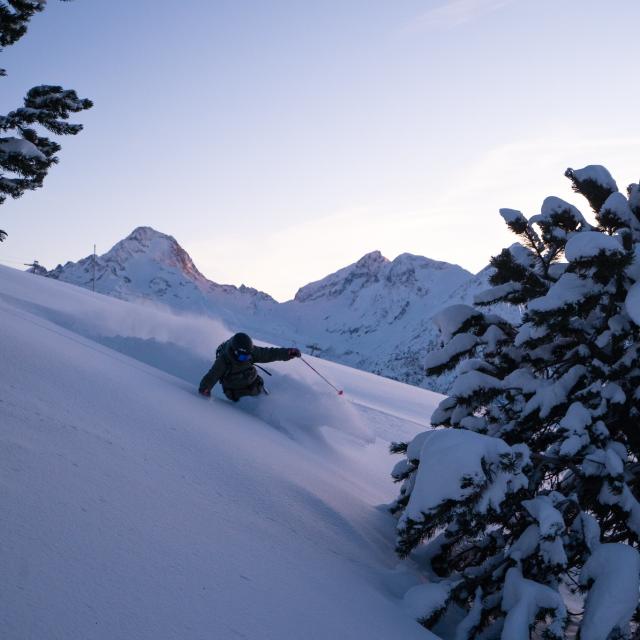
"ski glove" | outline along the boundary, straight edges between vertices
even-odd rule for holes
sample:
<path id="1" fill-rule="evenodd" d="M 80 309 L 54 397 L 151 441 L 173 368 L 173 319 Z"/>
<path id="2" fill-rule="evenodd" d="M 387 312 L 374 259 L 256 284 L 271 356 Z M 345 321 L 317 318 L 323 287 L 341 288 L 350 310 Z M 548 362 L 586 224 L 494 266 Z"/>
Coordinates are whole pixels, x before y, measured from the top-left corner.
<path id="1" fill-rule="evenodd" d="M 301 353 L 299 349 L 295 348 L 290 348 L 288 352 L 289 358 L 290 359 L 298 357 L 301 357 Z"/>
<path id="2" fill-rule="evenodd" d="M 204 387 L 206 388 L 201 388 L 200 387 L 199 392 L 202 396 L 209 397 L 211 396 L 211 390 L 212 389 Z"/>

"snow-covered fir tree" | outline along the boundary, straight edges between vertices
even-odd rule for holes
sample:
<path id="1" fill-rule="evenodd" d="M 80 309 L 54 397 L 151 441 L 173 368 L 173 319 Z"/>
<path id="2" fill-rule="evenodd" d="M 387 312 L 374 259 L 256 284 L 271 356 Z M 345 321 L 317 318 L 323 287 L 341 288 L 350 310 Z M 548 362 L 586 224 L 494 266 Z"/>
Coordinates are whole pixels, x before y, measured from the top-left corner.
<path id="1" fill-rule="evenodd" d="M 82 130 L 82 125 L 67 123 L 69 115 L 92 107 L 91 100 L 79 98 L 74 90 L 66 90 L 59 86 L 42 85 L 30 89 L 27 93 L 22 106 L 5 115 L 0 115 L 0 205 L 9 197 L 18 198 L 26 191 L 39 188 L 52 165 L 58 162 L 56 154 L 61 148 L 57 142 L 39 134 L 35 127 L 39 126 L 57 135 L 74 135 Z M 26 33 L 28 24 L 33 15 L 45 9 L 46 0 L 0 0 L 0 49 L 13 44 Z M 0 242 L 8 235 L 0 229 Z M 0 69 L 0 76 L 6 75 L 5 69 Z"/>
<path id="2" fill-rule="evenodd" d="M 576 207 L 554 196 L 544 200 L 540 214 L 528 218 L 518 211 L 503 208 L 501 215 L 519 241 L 493 258 L 492 289 L 476 298 L 477 308 L 459 305 L 443 310 L 436 319 L 443 336 L 444 348 L 427 356 L 428 375 L 459 368 L 460 373 L 447 397 L 432 416 L 433 430 L 419 434 L 412 442 L 393 445 L 392 452 L 405 454 L 391 474 L 402 486 L 392 510 L 398 515 L 397 552 L 402 556 L 410 555 L 423 567 L 429 582 L 413 588 L 405 597 L 422 623 L 449 640 L 502 638 L 508 640 L 575 637 L 592 640 L 632 637 L 640 587 L 640 393 L 640 186 L 632 183 L 624 196 L 605 167 L 591 166 L 565 172 L 575 190 L 586 198 L 594 214 L 587 219 Z M 522 322 L 513 324 L 480 308 L 498 302 L 521 306 Z"/>

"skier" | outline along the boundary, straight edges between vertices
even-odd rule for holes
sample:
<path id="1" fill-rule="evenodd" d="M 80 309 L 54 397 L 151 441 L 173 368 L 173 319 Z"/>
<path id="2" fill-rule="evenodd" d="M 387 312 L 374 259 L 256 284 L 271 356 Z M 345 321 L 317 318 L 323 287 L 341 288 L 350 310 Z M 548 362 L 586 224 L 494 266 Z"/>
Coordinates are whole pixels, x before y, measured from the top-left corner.
<path id="1" fill-rule="evenodd" d="M 233 337 L 217 347 L 216 358 L 211 368 L 200 381 L 199 392 L 202 396 L 210 397 L 213 386 L 220 381 L 225 396 L 236 403 L 243 396 L 258 396 L 264 389 L 264 383 L 262 377 L 257 373 L 254 363 L 266 363 L 276 361 L 284 361 L 301 356 L 300 350 L 296 348 L 274 348 L 254 346 L 251 337 L 244 333 L 236 333 Z"/>

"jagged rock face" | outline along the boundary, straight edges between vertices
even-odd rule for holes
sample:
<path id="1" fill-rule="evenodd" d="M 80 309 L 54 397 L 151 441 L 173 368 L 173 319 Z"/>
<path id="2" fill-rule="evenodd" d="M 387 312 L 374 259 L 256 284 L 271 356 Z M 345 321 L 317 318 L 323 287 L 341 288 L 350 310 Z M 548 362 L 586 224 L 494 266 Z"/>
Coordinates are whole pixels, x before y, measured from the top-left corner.
<path id="1" fill-rule="evenodd" d="M 310 302 L 322 299 L 335 299 L 348 293 L 355 297 L 358 292 L 373 284 L 379 282 L 381 272 L 389 262 L 378 250 L 366 255 L 357 262 L 334 273 L 319 281 L 307 285 L 299 289 L 294 299 L 297 302 Z"/>
<path id="2" fill-rule="evenodd" d="M 367 254 L 355 263 L 300 289 L 292 301 L 280 304 L 266 294 L 244 286 L 221 285 L 210 281 L 201 274 L 189 256 L 173 237 L 160 233 L 149 227 L 139 227 L 105 254 L 60 265 L 45 275 L 88 288 L 94 287 L 97 292 L 129 300 L 144 300 L 164 304 L 178 311 L 204 314 L 221 318 L 232 331 L 246 331 L 259 339 L 280 344 L 295 344 L 320 356 L 412 384 L 443 391 L 447 388 L 450 378 L 425 379 L 423 362 L 426 354 L 440 344 L 440 336 L 430 317 L 444 306 L 461 302 L 470 304 L 475 293 L 488 288 L 489 269 L 475 276 L 459 266 L 405 253 L 390 261 L 377 251 Z"/>
<path id="3" fill-rule="evenodd" d="M 225 311 L 253 310 L 258 305 L 276 305 L 275 301 L 266 294 L 244 286 L 220 285 L 209 280 L 201 274 L 188 254 L 173 237 L 156 231 L 149 227 L 138 227 L 128 236 L 119 242 L 107 253 L 98 257 L 89 256 L 75 263 L 69 262 L 48 272 L 48 276 L 88 288 L 94 288 L 98 292 L 124 299 L 143 299 L 164 303 L 178 310 L 202 313 L 216 313 L 226 317 Z"/>
<path id="4" fill-rule="evenodd" d="M 459 266 L 405 253 L 391 262 L 377 251 L 366 255 L 354 264 L 300 289 L 292 302 L 286 303 L 280 311 L 303 326 L 321 356 L 409 383 L 442 389 L 444 383 L 425 380 L 423 362 L 426 353 L 437 346 L 439 335 L 430 318 L 461 285 L 472 280 L 473 275 Z"/>

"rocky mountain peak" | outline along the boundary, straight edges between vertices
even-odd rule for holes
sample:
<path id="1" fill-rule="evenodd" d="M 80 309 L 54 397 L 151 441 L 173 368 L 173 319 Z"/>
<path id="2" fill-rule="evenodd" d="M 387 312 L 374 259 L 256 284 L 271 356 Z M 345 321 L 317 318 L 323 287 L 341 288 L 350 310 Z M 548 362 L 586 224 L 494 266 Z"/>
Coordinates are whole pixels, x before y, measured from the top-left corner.
<path id="1" fill-rule="evenodd" d="M 355 263 L 352 265 L 354 269 L 361 270 L 367 270 L 373 272 L 378 270 L 385 265 L 389 263 L 389 260 L 380 253 L 379 249 L 366 254 Z"/>
<path id="2" fill-rule="evenodd" d="M 89 288 L 95 287 L 96 291 L 127 299 L 138 298 L 160 300 L 187 311 L 202 311 L 213 305 L 216 309 L 225 301 L 232 305 L 244 307 L 261 302 L 275 303 L 270 296 L 251 288 L 217 284 L 209 280 L 198 270 L 190 256 L 173 237 L 145 225 L 136 228 L 126 237 L 118 242 L 106 253 L 97 257 L 89 256 L 75 263 L 69 262 L 45 274 L 51 277 Z"/>
<path id="3" fill-rule="evenodd" d="M 206 279 L 199 271 L 188 254 L 179 244 L 174 237 L 163 233 L 147 226 L 140 226 L 135 229 L 125 238 L 117 243 L 108 253 L 101 256 L 100 261 L 115 261 L 121 265 L 132 258 L 143 255 L 148 259 L 165 267 L 179 269 L 189 280 L 205 281 Z"/>
<path id="4" fill-rule="evenodd" d="M 367 254 L 354 263 L 320 280 L 302 287 L 295 296 L 296 301 L 305 302 L 334 299 L 347 294 L 352 301 L 365 289 L 380 287 L 396 289 L 400 287 L 420 296 L 425 295 L 434 288 L 439 288 L 438 280 L 442 280 L 442 276 L 447 272 L 447 286 L 451 286 L 471 277 L 470 273 L 458 266 L 407 253 L 401 254 L 392 261 L 383 256 L 380 251 L 374 251 Z"/>
<path id="5" fill-rule="evenodd" d="M 346 290 L 354 287 L 360 289 L 371 283 L 379 280 L 381 271 L 390 261 L 383 256 L 380 251 L 374 251 L 365 255 L 356 262 L 333 273 L 318 281 L 310 283 L 299 289 L 295 296 L 294 301 L 305 302 L 325 298 L 331 299 L 341 296 Z"/>

